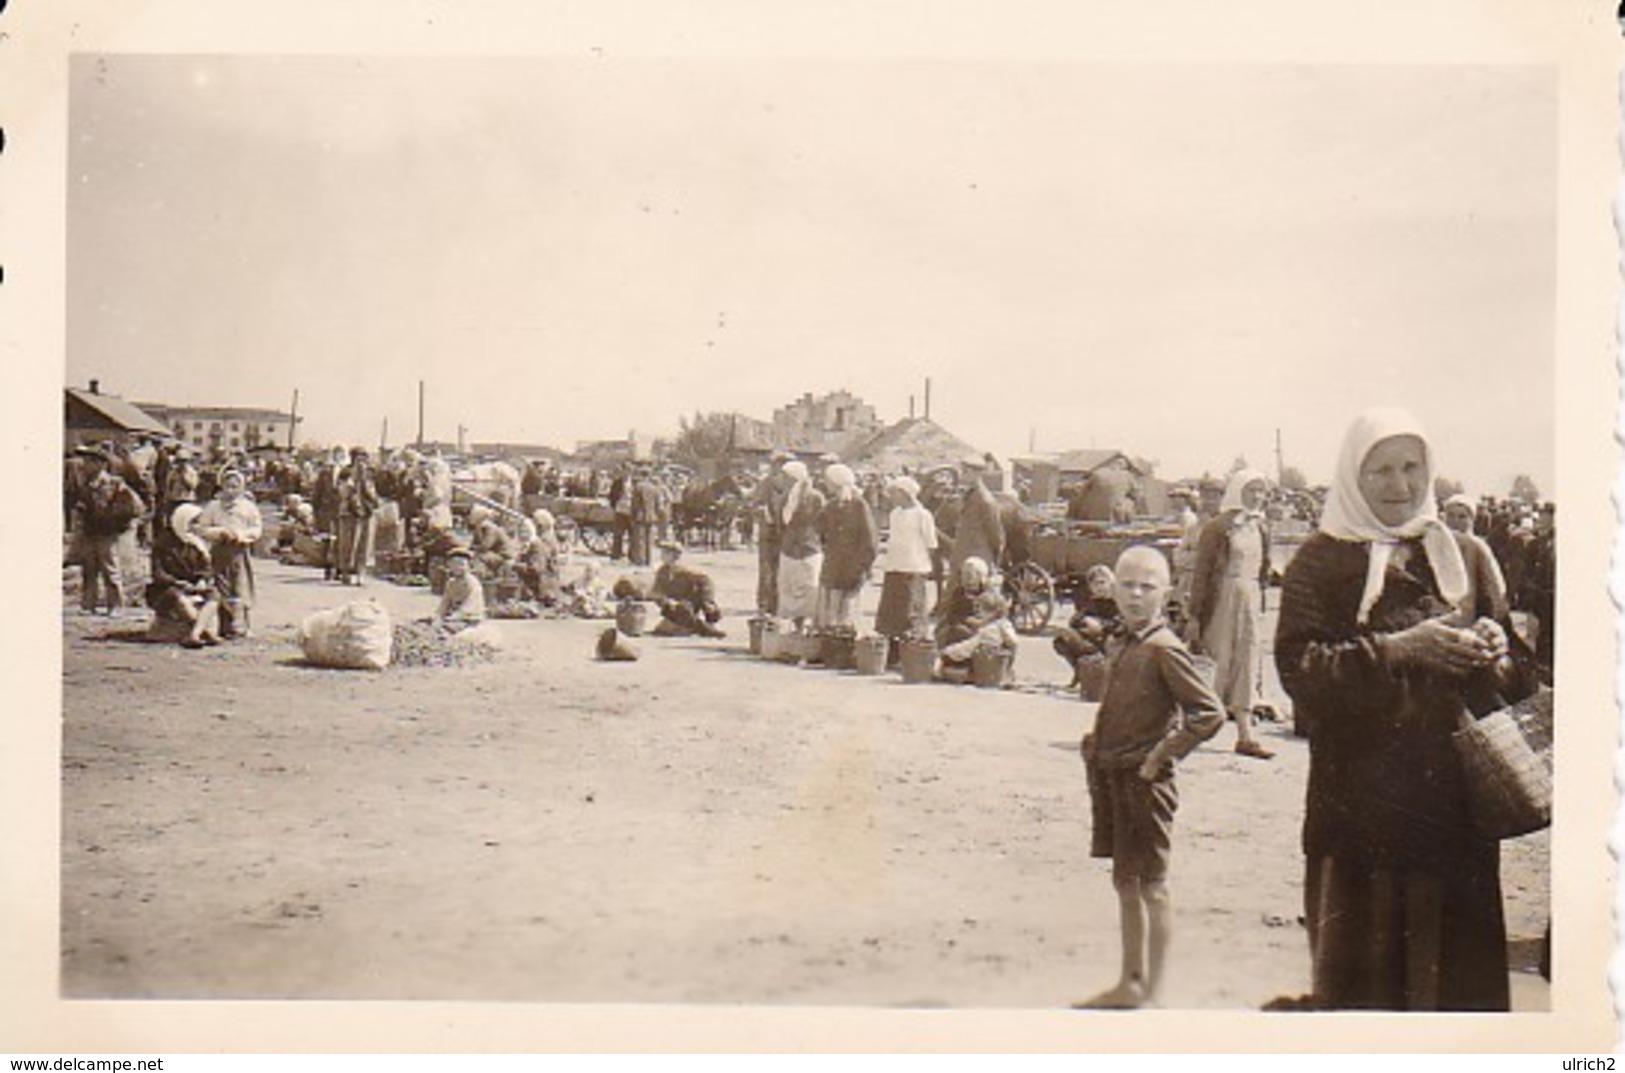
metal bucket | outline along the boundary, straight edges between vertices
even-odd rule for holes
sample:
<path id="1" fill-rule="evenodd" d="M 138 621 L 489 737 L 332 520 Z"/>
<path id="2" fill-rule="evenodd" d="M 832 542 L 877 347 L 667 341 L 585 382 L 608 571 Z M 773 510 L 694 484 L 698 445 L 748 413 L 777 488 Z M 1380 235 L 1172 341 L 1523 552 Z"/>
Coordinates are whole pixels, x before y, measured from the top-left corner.
<path id="1" fill-rule="evenodd" d="M 647 623 L 648 613 L 647 606 L 641 601 L 628 600 L 621 603 L 617 609 L 615 618 L 617 629 L 623 634 L 634 637 L 641 636 Z"/>
<path id="2" fill-rule="evenodd" d="M 977 647 L 972 657 L 971 666 L 971 677 L 975 685 L 980 688 L 1001 688 L 1005 683 L 1011 663 L 1011 653 L 1002 648 L 990 646 Z"/>
<path id="3" fill-rule="evenodd" d="M 901 649 L 901 674 L 905 684 L 917 684 L 931 681 L 937 658 L 937 649 L 935 643 L 929 640 L 910 640 L 904 642 Z"/>
<path id="4" fill-rule="evenodd" d="M 888 638 L 883 636 L 867 636 L 854 641 L 854 667 L 857 674 L 864 676 L 874 676 L 883 673 L 886 667 L 890 642 Z"/>

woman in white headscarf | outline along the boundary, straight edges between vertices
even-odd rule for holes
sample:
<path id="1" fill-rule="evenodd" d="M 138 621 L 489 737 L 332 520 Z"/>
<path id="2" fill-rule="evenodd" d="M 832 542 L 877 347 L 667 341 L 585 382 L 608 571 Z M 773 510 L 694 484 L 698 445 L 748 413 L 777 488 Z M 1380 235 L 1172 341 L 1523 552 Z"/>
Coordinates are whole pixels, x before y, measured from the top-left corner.
<path id="1" fill-rule="evenodd" d="M 795 460 L 784 464 L 783 472 L 789 483 L 781 510 L 782 526 L 778 583 L 778 617 L 792 621 L 798 628 L 811 624 L 817 613 L 818 583 L 822 565 L 823 551 L 819 528 L 819 518 L 824 506 L 824 497 L 813 485 L 805 463 Z"/>
<path id="2" fill-rule="evenodd" d="M 145 591 L 146 602 L 154 611 L 153 635 L 178 641 L 182 647 L 197 648 L 218 643 L 219 594 L 216 588 L 208 543 L 192 528 L 203 508 L 184 501 L 173 509 L 168 525 L 155 526 L 152 547 L 152 578 Z"/>
<path id="3" fill-rule="evenodd" d="M 247 494 L 246 480 L 240 471 L 229 467 L 220 472 L 218 494 L 203 508 L 192 527 L 208 541 L 216 585 L 222 597 L 220 636 L 226 639 L 249 636 L 249 613 L 256 595 L 251 550 L 262 534 L 263 521 L 257 506 Z"/>
<path id="4" fill-rule="evenodd" d="M 887 483 L 887 494 L 891 503 L 886 544 L 882 561 L 882 590 L 875 621 L 875 633 L 891 639 L 894 655 L 901 640 L 910 636 L 923 638 L 929 635 L 930 625 L 926 583 L 932 572 L 934 554 L 938 545 L 935 521 L 930 512 L 919 500 L 921 489 L 916 479 L 904 474 Z"/>
<path id="5" fill-rule="evenodd" d="M 1275 755 L 1255 739 L 1252 712 L 1259 696 L 1259 668 L 1260 620 L 1269 570 L 1269 534 L 1262 512 L 1268 479 L 1256 470 L 1242 469 L 1230 477 L 1218 514 L 1201 528 L 1197 537 L 1188 608 L 1188 639 L 1193 649 L 1211 657 L 1215 666 L 1214 687 L 1237 725 L 1236 753 L 1266 761 Z"/>
<path id="6" fill-rule="evenodd" d="M 872 512 L 859 490 L 854 472 L 839 462 L 828 465 L 824 472 L 829 497 L 819 517 L 819 532 L 823 550 L 815 621 L 823 628 L 854 628 L 858 598 L 878 553 L 878 538 Z"/>
<path id="7" fill-rule="evenodd" d="M 1433 496 L 1434 456 L 1421 426 L 1404 410 L 1380 409 L 1361 414 L 1345 435 L 1319 531 L 1305 542 L 1286 571 L 1275 655 L 1281 679 L 1309 730 L 1311 758 L 1303 838 L 1306 861 L 1305 903 L 1312 964 L 1313 1003 L 1319 1007 L 1436 1010 L 1506 1010 L 1509 988 L 1497 842 L 1475 832 L 1451 738 L 1464 712 L 1482 712 L 1525 691 L 1512 678 L 1504 629 L 1489 618 L 1466 619 L 1458 606 L 1468 586 L 1457 542 L 1438 518 Z"/>
<path id="8" fill-rule="evenodd" d="M 1508 588 L 1504 575 L 1494 554 L 1487 542 L 1475 533 L 1476 506 L 1465 494 L 1456 494 L 1447 499 L 1441 508 L 1442 520 L 1453 532 L 1462 555 L 1469 586 L 1462 606 L 1470 614 L 1484 613 L 1504 624 L 1508 622 L 1509 608 Z"/>

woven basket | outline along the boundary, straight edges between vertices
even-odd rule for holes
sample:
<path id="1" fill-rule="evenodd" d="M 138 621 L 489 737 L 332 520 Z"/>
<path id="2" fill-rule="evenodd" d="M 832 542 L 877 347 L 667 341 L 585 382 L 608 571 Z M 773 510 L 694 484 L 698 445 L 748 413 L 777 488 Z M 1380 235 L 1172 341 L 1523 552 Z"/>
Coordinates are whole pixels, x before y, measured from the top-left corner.
<path id="1" fill-rule="evenodd" d="M 1475 721 L 1467 716 L 1453 738 L 1461 763 L 1468 801 L 1475 825 L 1487 837 L 1506 840 L 1545 828 L 1551 823 L 1553 718 L 1551 690 L 1543 689 L 1528 700 Z"/>

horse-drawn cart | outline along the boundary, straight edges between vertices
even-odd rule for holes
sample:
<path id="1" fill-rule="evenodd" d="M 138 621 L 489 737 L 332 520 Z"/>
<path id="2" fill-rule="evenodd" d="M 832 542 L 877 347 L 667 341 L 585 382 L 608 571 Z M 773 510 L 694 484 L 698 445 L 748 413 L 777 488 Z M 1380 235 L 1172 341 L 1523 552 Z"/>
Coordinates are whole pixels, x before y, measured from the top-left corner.
<path id="1" fill-rule="evenodd" d="M 613 550 L 615 515 L 612 504 L 607 499 L 558 495 L 541 497 L 540 506 L 554 516 L 558 537 L 566 546 L 579 545 L 596 555 L 609 556 Z"/>
<path id="2" fill-rule="evenodd" d="M 1086 572 L 1095 565 L 1113 566 L 1123 550 L 1132 545 L 1150 545 L 1170 558 L 1181 537 L 1178 525 L 1142 522 L 1121 524 L 1054 519 L 1027 514 L 1021 539 L 1012 539 L 1003 569 L 1005 593 L 1009 601 L 1011 622 L 1023 634 L 1040 634 L 1052 620 L 1057 601 L 1064 598 L 1075 602 L 1084 585 Z"/>

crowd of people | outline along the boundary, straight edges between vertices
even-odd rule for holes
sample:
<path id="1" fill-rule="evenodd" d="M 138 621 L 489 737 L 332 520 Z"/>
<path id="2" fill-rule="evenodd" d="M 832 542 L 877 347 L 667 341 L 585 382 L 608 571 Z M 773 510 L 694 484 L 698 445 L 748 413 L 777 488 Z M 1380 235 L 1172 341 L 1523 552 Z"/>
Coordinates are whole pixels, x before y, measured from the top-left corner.
<path id="1" fill-rule="evenodd" d="M 1121 911 L 1122 967 L 1118 982 L 1082 1005 L 1131 1008 L 1157 1000 L 1173 930 L 1167 882 L 1179 760 L 1234 721 L 1238 756 L 1272 759 L 1258 737 L 1263 654 L 1270 652 L 1311 751 L 1302 849 L 1315 1007 L 1489 1010 L 1509 1007 L 1497 843 L 1474 828 L 1450 739 L 1463 721 L 1510 704 L 1553 682 L 1555 591 L 1555 506 L 1459 495 L 1437 499 L 1435 449 L 1409 413 L 1386 409 L 1363 413 L 1349 428 L 1311 532 L 1281 572 L 1272 565 L 1271 503 L 1283 502 L 1265 474 L 1242 467 L 1230 475 L 1216 513 L 1202 518 L 1193 496 L 1178 502 L 1179 546 L 1169 555 L 1142 543 L 1088 572 L 1071 617 L 1052 642 L 1077 691 L 1100 706 L 1082 746 L 1094 824 L 1091 854 L 1110 859 Z M 526 470 L 510 495 L 476 499 L 459 527 L 448 463 L 406 448 L 375 464 L 366 448 L 337 448 L 307 461 L 239 458 L 204 466 L 176 445 L 78 447 L 67 460 L 64 504 L 86 613 L 118 613 L 132 602 L 123 571 L 138 547 L 151 554 L 144 601 L 178 644 L 193 649 L 248 635 L 255 588 L 252 552 L 265 531 L 258 496 L 274 497 L 280 509 L 276 548 L 321 569 L 334 585 L 364 585 L 386 503 L 403 548 L 439 572 L 436 621 L 452 632 L 483 621 L 510 598 L 566 615 L 609 619 L 625 601 L 650 601 L 661 613 L 656 635 L 725 637 L 714 583 L 685 562 L 671 520 L 675 489 L 649 466 L 632 465 L 573 484 L 544 466 Z M 865 629 L 885 639 L 893 666 L 910 644 L 931 648 L 940 679 L 966 682 L 979 653 L 998 655 L 1008 680 L 1018 644 L 1000 574 L 1010 557 L 1010 515 L 979 464 L 866 481 L 833 456 L 808 464 L 784 451 L 751 488 L 747 522 L 757 547 L 756 618 L 790 634 L 856 634 Z M 625 578 L 610 587 L 591 558 L 576 564 L 552 514 L 533 497 L 600 489 L 617 517 L 611 559 L 658 566 L 651 585 Z M 1264 636 L 1269 590 L 1281 587 L 1275 637 Z M 867 625 L 861 597 L 878 572 L 879 600 Z M 623 650 L 609 630 L 599 652 Z"/>

